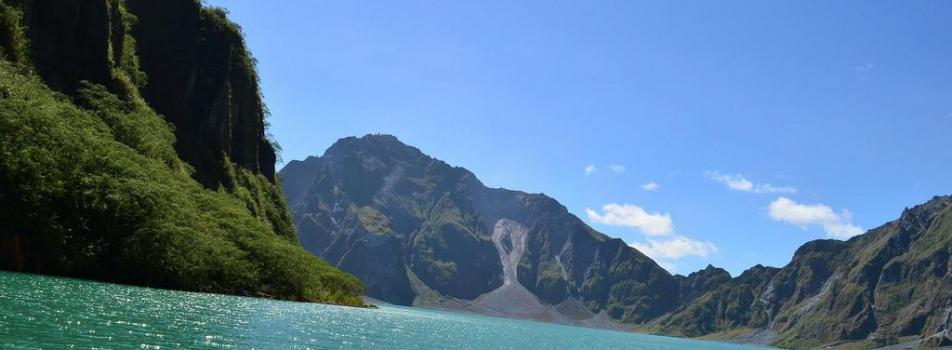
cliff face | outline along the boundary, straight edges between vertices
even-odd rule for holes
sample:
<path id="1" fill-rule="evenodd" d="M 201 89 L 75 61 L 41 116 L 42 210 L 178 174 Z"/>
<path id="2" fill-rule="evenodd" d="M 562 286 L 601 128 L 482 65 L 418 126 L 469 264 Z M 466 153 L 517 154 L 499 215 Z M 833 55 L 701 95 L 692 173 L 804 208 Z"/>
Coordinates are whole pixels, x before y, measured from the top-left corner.
<path id="1" fill-rule="evenodd" d="M 276 187 L 274 164 L 276 157 L 274 147 L 266 138 L 264 105 L 261 99 L 254 62 L 244 43 L 239 27 L 227 19 L 223 9 L 204 8 L 195 0 L 152 1 L 141 0 L 53 1 L 49 0 L 5 0 L 21 9 L 31 63 L 48 86 L 74 97 L 84 81 L 101 85 L 126 99 L 142 99 L 171 125 L 176 136 L 175 148 L 180 158 L 193 168 L 192 176 L 206 187 L 214 190 L 222 186 L 243 198 L 256 215 L 268 219 L 279 234 L 293 237 L 295 233 L 282 199 L 260 191 L 260 187 Z M 262 175 L 266 181 L 257 180 L 256 175 Z"/>
<path id="2" fill-rule="evenodd" d="M 226 160 L 274 181 L 275 149 L 265 137 L 265 112 L 261 98 L 253 59 L 246 48 L 238 27 L 226 19 L 224 11 L 204 9 L 195 1 L 128 0 L 128 9 L 138 19 L 132 27 L 132 34 L 138 44 L 141 69 L 150 79 L 141 92 L 143 96 L 155 110 L 176 126 L 177 149 L 182 159 L 196 168 L 196 178 L 205 185 L 214 188 L 221 184 L 228 186 L 233 185 L 222 165 Z"/>
<path id="3" fill-rule="evenodd" d="M 32 64 L 48 86 L 73 96 L 84 81 L 105 86 L 115 93 L 129 97 L 141 95 L 145 102 L 174 126 L 179 157 L 195 168 L 194 177 L 207 187 L 214 189 L 221 185 L 231 189 L 239 183 L 228 171 L 229 163 L 274 181 L 275 150 L 265 135 L 265 111 L 261 98 L 253 59 L 247 50 L 238 26 L 226 19 L 224 10 L 203 8 L 199 2 L 191 0 L 158 1 L 140 0 L 53 1 L 49 0 L 6 0 L 10 7 L 21 9 Z"/>
<path id="4" fill-rule="evenodd" d="M 198 0 L 0 0 L 0 110 L 0 238 L 0 268 L 57 274 L 163 287 L 245 294 L 259 292 L 284 298 L 359 304 L 360 283 L 306 254 L 296 243 L 296 235 L 274 172 L 275 150 L 265 136 L 265 114 L 253 60 L 245 47 L 239 27 L 226 19 L 224 10 L 203 7 Z"/>

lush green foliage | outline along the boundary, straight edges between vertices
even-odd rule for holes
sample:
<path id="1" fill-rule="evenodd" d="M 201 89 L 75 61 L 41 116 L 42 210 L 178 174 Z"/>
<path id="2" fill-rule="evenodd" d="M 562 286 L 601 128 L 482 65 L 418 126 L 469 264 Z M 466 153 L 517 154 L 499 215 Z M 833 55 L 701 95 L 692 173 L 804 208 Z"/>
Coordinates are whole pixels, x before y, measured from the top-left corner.
<path id="1" fill-rule="evenodd" d="M 242 171 L 237 175 L 249 193 L 207 190 L 189 177 L 189 168 L 176 158 L 170 126 L 138 100 L 126 101 L 101 87 L 87 84 L 77 99 L 80 108 L 64 95 L 54 93 L 27 70 L 0 62 L 0 235 L 16 237 L 25 244 L 13 248 L 26 258 L 18 262 L 38 271 L 164 287 L 240 294 L 255 293 L 290 299 L 361 305 L 362 286 L 358 280 L 329 266 L 304 251 L 293 240 L 275 234 L 267 217 L 281 211 L 269 207 L 281 202 L 251 199 L 278 196 L 261 176 Z"/>
<path id="2" fill-rule="evenodd" d="M 12 62 L 22 63 L 28 60 L 28 48 L 22 23 L 22 12 L 19 8 L 0 2 L 0 58 L 8 60 Z"/>
<path id="3" fill-rule="evenodd" d="M 133 36 L 128 34 L 136 21 L 136 17 L 127 10 L 123 0 L 109 0 L 109 5 L 111 9 L 111 15 L 119 17 L 111 19 L 114 32 L 109 47 L 109 57 L 113 62 L 109 65 L 113 67 L 112 78 L 127 99 L 138 98 L 138 88 L 144 87 L 147 82 L 146 74 L 141 71 L 138 57 L 136 53 L 136 42 Z"/>

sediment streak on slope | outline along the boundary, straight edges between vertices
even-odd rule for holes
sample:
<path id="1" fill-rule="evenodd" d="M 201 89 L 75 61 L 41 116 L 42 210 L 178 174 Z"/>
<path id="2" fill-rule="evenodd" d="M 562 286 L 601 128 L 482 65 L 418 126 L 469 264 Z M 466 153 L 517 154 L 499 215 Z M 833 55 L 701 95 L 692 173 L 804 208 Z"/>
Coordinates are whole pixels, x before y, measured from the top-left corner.
<path id="1" fill-rule="evenodd" d="M 506 219 L 501 219 L 495 224 L 492 239 L 495 246 L 499 254 L 503 268 L 504 280 L 504 286 L 512 284 L 519 284 L 518 279 L 518 265 L 525 251 L 527 229 L 523 226 L 513 221 Z M 503 245 L 503 239 L 509 239 L 513 248 L 508 253 Z"/>
<path id="2" fill-rule="evenodd" d="M 622 330 L 627 329 L 609 318 L 604 311 L 596 315 L 591 312 L 577 299 L 569 298 L 557 305 L 549 305 L 545 304 L 520 283 L 518 277 L 518 266 L 527 248 L 528 230 L 524 225 L 509 219 L 501 219 L 494 224 L 492 239 L 499 255 L 503 268 L 504 282 L 502 286 L 471 301 L 456 300 L 452 302 L 442 302 L 432 306 L 480 313 L 490 315 L 517 318 L 601 328 Z M 507 239 L 512 249 L 507 252 L 506 245 Z"/>

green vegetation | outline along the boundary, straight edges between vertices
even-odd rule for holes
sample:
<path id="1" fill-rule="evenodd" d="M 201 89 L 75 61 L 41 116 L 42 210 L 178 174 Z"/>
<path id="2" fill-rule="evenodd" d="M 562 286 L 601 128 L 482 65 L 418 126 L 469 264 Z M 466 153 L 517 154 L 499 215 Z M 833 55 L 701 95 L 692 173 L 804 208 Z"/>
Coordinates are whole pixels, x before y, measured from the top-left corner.
<path id="1" fill-rule="evenodd" d="M 900 218 L 847 241 L 819 240 L 807 243 L 800 247 L 789 264 L 781 269 L 755 267 L 680 307 L 673 313 L 652 322 L 646 329 L 672 335 L 730 337 L 733 329 L 768 329 L 777 334 L 771 345 L 794 349 L 810 349 L 819 347 L 835 349 L 866 349 L 907 342 L 929 336 L 926 347 L 951 341 L 946 332 L 950 311 L 948 301 L 952 296 L 948 283 L 950 277 L 952 248 L 952 197 L 936 197 L 926 203 L 903 211 Z"/>
<path id="2" fill-rule="evenodd" d="M 26 37 L 22 22 L 23 13 L 20 9 L 0 1 L 0 59 L 4 59 L 16 63 L 25 63 L 28 59 L 28 50 Z"/>
<path id="3" fill-rule="evenodd" d="M 368 232 L 378 234 L 384 234 L 390 231 L 390 220 L 380 212 L 372 207 L 366 206 L 355 209 L 354 205 L 351 205 L 350 210 L 356 210 L 356 214 L 361 224 Z"/>
<path id="4" fill-rule="evenodd" d="M 229 179 L 233 179 L 235 183 L 228 187 L 228 191 L 234 196 L 243 201 L 247 210 L 255 217 L 264 223 L 270 224 L 274 233 L 296 243 L 297 236 L 289 213 L 284 206 L 285 200 L 283 194 L 280 190 L 280 183 L 273 184 L 261 175 L 253 173 L 247 169 L 241 168 L 226 160 L 224 164 L 226 168 L 226 173 Z M 226 190 L 222 187 L 221 191 Z"/>
<path id="5" fill-rule="evenodd" d="M 138 90 L 146 85 L 147 81 L 146 74 L 141 70 L 138 57 L 135 52 L 136 42 L 133 36 L 129 34 L 137 19 L 127 10 L 124 0 L 109 0 L 110 16 L 115 17 L 110 19 L 113 33 L 108 48 L 110 62 L 109 66 L 113 68 L 111 74 L 112 82 L 127 100 L 139 99 Z"/>
<path id="6" fill-rule="evenodd" d="M 159 19 L 154 11 L 138 8 L 150 26 L 138 26 L 139 20 L 126 6 L 158 4 L 123 0 L 75 0 L 52 3 L 0 0 L 0 268 L 185 290 L 262 296 L 360 306 L 364 286 L 355 278 L 328 265 L 300 247 L 278 182 L 273 177 L 273 148 L 262 135 L 266 111 L 261 101 L 254 59 L 245 48 L 239 26 L 227 20 L 224 10 L 203 8 L 197 0 L 173 0 L 179 3 L 162 8 L 182 11 Z M 145 57 L 161 61 L 163 57 L 141 56 L 136 52 L 162 53 L 178 44 L 189 48 L 204 40 L 222 44 L 188 52 L 191 65 L 145 66 Z M 200 80 L 223 89 L 206 95 L 181 95 L 189 71 L 216 71 Z M 158 30 L 167 18 L 185 23 L 174 36 Z M 159 115 L 158 105 L 169 107 L 176 115 Z M 241 116 L 226 108 L 233 102 L 241 104 Z M 194 134 L 195 130 L 220 130 L 221 134 Z M 148 39 L 137 42 L 133 31 Z M 81 30 L 76 37 L 59 35 Z M 207 128 L 209 122 L 221 123 L 220 127 Z M 180 132 L 192 139 L 176 140 Z M 228 67 L 219 71 L 207 67 Z M 230 102 L 215 97 L 228 96 Z"/>
<path id="7" fill-rule="evenodd" d="M 174 156 L 172 132 L 160 117 L 140 104 L 123 101 L 100 86 L 88 86 L 81 91 L 82 109 L 49 89 L 26 70 L 4 62 L 0 66 L 0 211 L 1 232 L 43 248 L 25 251 L 46 272 L 172 288 L 240 294 L 253 292 L 284 298 L 360 306 L 361 283 L 309 255 L 288 238 L 275 235 L 268 222 L 248 213 L 249 205 L 224 190 L 206 190 L 190 178 L 186 166 Z M 253 209 L 267 215 L 268 209 Z M 254 177 L 246 172 L 241 178 Z"/>

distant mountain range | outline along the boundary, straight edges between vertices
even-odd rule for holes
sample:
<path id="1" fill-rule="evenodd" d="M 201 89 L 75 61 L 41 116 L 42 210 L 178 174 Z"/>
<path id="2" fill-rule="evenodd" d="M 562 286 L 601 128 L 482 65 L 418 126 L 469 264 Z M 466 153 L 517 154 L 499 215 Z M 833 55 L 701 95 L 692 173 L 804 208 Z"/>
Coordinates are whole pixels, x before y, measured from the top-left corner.
<path id="1" fill-rule="evenodd" d="M 437 160 L 387 134 L 340 139 L 321 156 L 290 162 L 279 174 L 303 247 L 364 281 L 371 297 L 396 304 L 426 306 L 589 326 L 631 329 L 679 336 L 727 339 L 795 348 L 812 348 L 826 345 L 871 348 L 906 342 L 934 346 L 952 344 L 952 261 L 952 197 L 936 197 L 927 203 L 903 211 L 900 218 L 847 241 L 819 240 L 802 245 L 785 268 L 756 266 L 733 278 L 723 269 L 710 267 L 686 276 L 670 274 L 649 258 L 620 240 L 595 231 L 549 196 L 486 187 L 470 171 Z"/>

